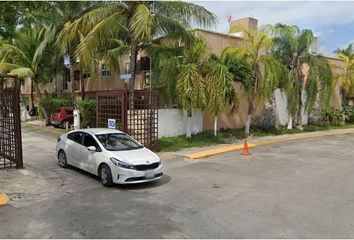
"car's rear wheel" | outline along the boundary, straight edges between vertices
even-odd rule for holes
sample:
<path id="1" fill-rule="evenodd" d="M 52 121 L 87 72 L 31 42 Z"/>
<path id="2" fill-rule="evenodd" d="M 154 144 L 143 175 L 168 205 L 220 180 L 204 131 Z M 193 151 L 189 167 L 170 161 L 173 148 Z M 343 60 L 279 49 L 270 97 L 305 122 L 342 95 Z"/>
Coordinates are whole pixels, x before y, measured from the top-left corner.
<path id="1" fill-rule="evenodd" d="M 109 187 L 113 186 L 112 176 L 111 171 L 108 165 L 104 164 L 103 164 L 100 169 L 100 175 L 101 181 L 104 186 Z"/>
<path id="2" fill-rule="evenodd" d="M 67 165 L 67 160 L 65 152 L 62 150 L 60 150 L 58 154 L 58 160 L 59 166 L 63 168 L 67 168 L 68 164 Z"/>

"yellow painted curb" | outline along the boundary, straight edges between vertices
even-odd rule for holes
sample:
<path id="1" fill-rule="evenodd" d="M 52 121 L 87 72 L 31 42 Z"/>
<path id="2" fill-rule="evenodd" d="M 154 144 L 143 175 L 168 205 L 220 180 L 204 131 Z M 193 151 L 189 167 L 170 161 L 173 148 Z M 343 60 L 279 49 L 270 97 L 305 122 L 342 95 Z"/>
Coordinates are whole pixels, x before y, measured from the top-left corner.
<path id="1" fill-rule="evenodd" d="M 4 193 L 0 193 L 0 207 L 2 205 L 6 205 L 9 201 L 9 200 L 6 194 Z"/>
<path id="2" fill-rule="evenodd" d="M 206 157 L 222 153 L 231 151 L 243 149 L 244 144 L 239 144 L 237 145 L 233 145 L 221 148 L 207 150 L 194 153 L 186 155 L 188 158 L 192 159 L 196 159 L 204 157 Z M 257 145 L 249 143 L 248 146 L 250 148 L 254 147 Z"/>

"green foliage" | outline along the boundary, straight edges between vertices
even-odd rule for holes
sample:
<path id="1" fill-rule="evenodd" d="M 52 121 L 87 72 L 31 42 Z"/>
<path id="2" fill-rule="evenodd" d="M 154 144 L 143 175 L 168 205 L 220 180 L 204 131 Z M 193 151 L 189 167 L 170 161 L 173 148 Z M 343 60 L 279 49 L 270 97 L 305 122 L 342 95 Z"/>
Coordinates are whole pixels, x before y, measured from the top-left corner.
<path id="1" fill-rule="evenodd" d="M 345 67 L 343 77 L 343 85 L 344 93 L 347 97 L 354 94 L 354 56 L 353 43 L 351 43 L 344 49 L 337 49 L 335 52 L 337 56 L 338 57 L 344 60 L 345 64 Z"/>
<path id="2" fill-rule="evenodd" d="M 301 30 L 296 26 L 292 26 L 281 24 L 277 24 L 274 26 L 270 26 L 273 42 L 271 50 L 271 54 L 280 59 L 287 69 L 285 81 L 281 82 L 279 86 L 280 88 L 284 89 L 287 95 L 287 110 L 290 116 L 297 116 L 300 120 L 300 110 L 303 105 L 305 105 L 306 110 L 309 114 L 314 106 L 316 101 L 319 101 L 324 108 L 328 107 L 329 101 L 332 95 L 336 80 L 333 76 L 329 63 L 324 57 L 309 53 L 309 49 L 313 39 L 313 34 L 311 30 L 305 29 Z M 305 83 L 305 75 L 302 73 L 304 64 L 308 64 L 309 68 L 310 68 L 308 77 Z M 306 91 L 307 97 L 307 101 L 304 103 L 301 98 L 302 91 Z"/>
<path id="3" fill-rule="evenodd" d="M 238 101 L 234 88 L 232 84 L 233 78 L 228 69 L 217 57 L 211 55 L 206 40 L 202 38 L 195 38 L 192 42 L 182 47 L 172 41 L 164 40 L 161 45 L 153 45 L 148 48 L 154 60 L 155 77 L 161 80 L 157 83 L 163 92 L 162 96 L 167 100 L 169 107 L 173 102 L 173 97 L 177 96 L 178 102 L 184 110 L 190 113 L 193 109 L 200 108 L 204 109 L 215 116 L 222 112 L 227 103 L 233 107 L 233 111 L 237 107 Z"/>
<path id="4" fill-rule="evenodd" d="M 350 123 L 354 123 L 354 107 L 347 105 L 346 104 L 343 108 L 343 112 L 346 117 L 347 122 Z"/>
<path id="5" fill-rule="evenodd" d="M 342 110 L 331 108 L 329 108 L 322 111 L 323 124 L 333 126 L 338 126 L 342 124 L 343 122 L 343 117 L 345 121 L 346 116 Z"/>
<path id="6" fill-rule="evenodd" d="M 262 113 L 258 119 L 256 120 L 256 124 L 258 128 L 264 130 L 268 131 L 274 129 L 276 126 L 276 115 L 274 110 L 275 109 L 270 107 L 265 109 L 264 109 Z"/>
<path id="7" fill-rule="evenodd" d="M 131 52 L 130 63 L 133 71 L 135 71 L 137 52 L 145 48 L 156 37 L 163 36 L 175 40 L 180 40 L 183 42 L 189 42 L 193 36 L 188 30 L 192 26 L 210 27 L 216 23 L 216 16 L 204 8 L 192 3 L 181 1 L 176 2 L 172 1 L 122 1 L 120 2 L 105 2 L 99 7 L 91 10 L 74 20 L 67 23 L 62 32 L 62 43 L 66 39 L 71 40 L 79 31 L 82 35 L 82 39 L 76 49 L 75 54 L 80 57 L 80 64 L 94 73 L 95 66 L 92 64 L 98 59 L 103 59 L 112 69 L 117 68 L 117 60 Z M 131 81 L 131 86 L 134 86 L 135 74 Z"/>
<path id="8" fill-rule="evenodd" d="M 96 126 L 96 100 L 90 100 L 82 100 L 77 102 L 78 107 L 80 111 L 81 117 L 81 126 L 82 128 L 86 128 L 88 127 L 92 128 Z"/>
<path id="9" fill-rule="evenodd" d="M 43 99 L 39 99 L 38 103 L 40 115 L 41 117 L 46 118 L 50 117 L 50 115 L 57 112 L 60 107 L 65 107 L 70 106 L 71 102 L 70 99 L 49 98 L 41 98 Z"/>

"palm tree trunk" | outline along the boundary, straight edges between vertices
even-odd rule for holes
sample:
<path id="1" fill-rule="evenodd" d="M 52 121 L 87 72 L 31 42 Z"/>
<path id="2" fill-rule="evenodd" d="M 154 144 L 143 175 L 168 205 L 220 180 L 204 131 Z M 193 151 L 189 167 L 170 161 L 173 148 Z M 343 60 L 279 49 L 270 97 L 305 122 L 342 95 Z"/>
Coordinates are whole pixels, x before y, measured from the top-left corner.
<path id="1" fill-rule="evenodd" d="M 248 101 L 249 103 L 248 109 L 248 113 L 245 129 L 245 137 L 248 137 L 250 133 L 251 119 L 253 111 L 253 102 L 252 98 L 249 97 Z"/>
<path id="2" fill-rule="evenodd" d="M 71 92 L 72 104 L 75 108 L 76 106 L 76 100 L 75 91 L 74 74 L 74 63 L 75 65 L 73 50 L 72 46 L 69 46 L 68 52 L 69 56 L 69 72 L 71 84 Z"/>
<path id="3" fill-rule="evenodd" d="M 36 85 L 37 93 L 40 99 L 42 96 L 39 86 L 39 83 L 35 81 Z"/>
<path id="4" fill-rule="evenodd" d="M 290 115 L 288 117 L 288 124 L 287 129 L 291 130 L 292 128 L 293 117 Z"/>
<path id="5" fill-rule="evenodd" d="M 132 37 L 131 39 L 130 48 L 131 46 L 130 64 L 130 69 L 131 77 L 130 81 L 129 90 L 131 91 L 129 105 L 130 105 L 130 109 L 134 109 L 134 94 L 135 82 L 136 64 L 137 60 L 138 48 L 136 40 Z"/>
<path id="6" fill-rule="evenodd" d="M 217 129 L 218 129 L 217 125 L 218 119 L 216 114 L 214 117 L 214 135 L 216 138 L 217 134 Z"/>
<path id="7" fill-rule="evenodd" d="M 30 109 L 31 111 L 34 107 L 34 81 L 31 77 L 31 85 L 30 100 Z"/>
<path id="8" fill-rule="evenodd" d="M 297 127 L 298 129 L 303 130 L 302 117 L 302 109 L 303 105 L 302 96 L 302 91 L 304 90 L 300 90 L 299 95 L 299 105 L 297 113 L 297 125 L 298 125 Z"/>
<path id="9" fill-rule="evenodd" d="M 187 125 L 186 134 L 186 138 L 191 138 L 192 126 L 192 111 L 188 111 L 187 114 Z"/>
<path id="10" fill-rule="evenodd" d="M 84 100 L 85 98 L 85 83 L 81 70 L 80 72 L 80 79 L 81 95 L 81 100 Z"/>

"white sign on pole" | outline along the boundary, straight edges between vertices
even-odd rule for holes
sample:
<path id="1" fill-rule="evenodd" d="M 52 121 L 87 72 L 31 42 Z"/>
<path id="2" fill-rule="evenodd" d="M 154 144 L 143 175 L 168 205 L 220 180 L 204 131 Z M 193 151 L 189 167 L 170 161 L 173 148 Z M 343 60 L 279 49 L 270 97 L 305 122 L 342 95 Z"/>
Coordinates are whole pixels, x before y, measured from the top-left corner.
<path id="1" fill-rule="evenodd" d="M 116 129 L 116 119 L 108 119 L 108 128 L 112 129 Z"/>
<path id="2" fill-rule="evenodd" d="M 121 74 L 120 77 L 120 79 L 125 80 L 130 80 L 132 76 L 132 74 Z"/>

